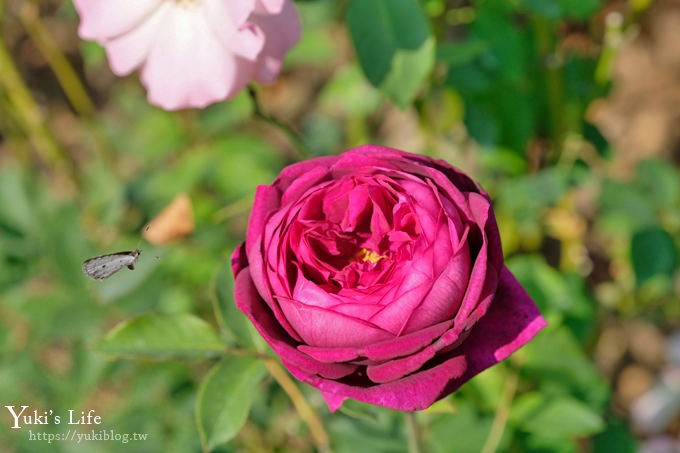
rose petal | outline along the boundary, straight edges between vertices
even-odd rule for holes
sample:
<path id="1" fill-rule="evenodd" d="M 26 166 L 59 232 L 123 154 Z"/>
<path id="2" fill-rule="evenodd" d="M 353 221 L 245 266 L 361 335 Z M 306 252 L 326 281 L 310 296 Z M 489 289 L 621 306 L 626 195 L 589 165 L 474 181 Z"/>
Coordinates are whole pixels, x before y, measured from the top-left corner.
<path id="1" fill-rule="evenodd" d="M 341 407 L 344 401 L 349 398 L 324 392 L 320 392 L 322 396 L 326 402 L 330 412 L 334 412 Z"/>
<path id="2" fill-rule="evenodd" d="M 416 353 L 384 363 L 367 367 L 367 375 L 374 383 L 388 383 L 402 378 L 421 369 L 425 363 L 432 359 L 437 352 L 431 347 L 426 347 Z"/>
<path id="3" fill-rule="evenodd" d="M 338 159 L 336 156 L 326 156 L 293 164 L 284 168 L 272 185 L 283 193 L 281 200 L 281 206 L 286 206 L 301 200 L 305 193 L 313 189 L 318 189 L 321 182 L 330 180 L 330 170 L 332 166 Z"/>
<path id="4" fill-rule="evenodd" d="M 472 329 L 469 336 L 456 351 L 465 354 L 470 365 L 464 376 L 459 381 L 450 383 L 448 391 L 453 391 L 469 379 L 487 368 L 507 358 L 514 352 L 527 343 L 542 329 L 547 325 L 533 301 L 508 269 L 503 267 L 495 297 L 487 312 Z"/>
<path id="5" fill-rule="evenodd" d="M 406 411 L 421 410 L 426 408 L 446 393 L 446 386 L 449 381 L 459 379 L 465 372 L 467 368 L 466 359 L 463 355 L 449 359 L 443 363 L 420 373 L 414 374 L 393 382 L 367 387 L 349 385 L 338 381 L 321 378 L 289 364 L 285 364 L 289 370 L 296 378 L 317 388 L 323 393 L 336 395 L 340 397 L 351 398 L 368 403 L 382 406 L 393 409 Z"/>
<path id="6" fill-rule="evenodd" d="M 421 410 L 428 407 L 437 400 L 455 390 L 474 376 L 490 366 L 503 360 L 533 338 L 546 324 L 532 300 L 508 270 L 504 267 L 496 296 L 486 315 L 481 318 L 468 337 L 456 351 L 457 355 L 434 367 L 388 383 L 367 387 L 358 387 L 318 377 L 293 366 L 288 367 L 292 374 L 324 392 L 356 399 L 367 403 L 379 405 L 398 410 Z"/>
<path id="7" fill-rule="evenodd" d="M 321 362 L 326 363 L 353 362 L 360 357 L 360 348 L 335 348 L 317 347 L 305 345 L 299 345 L 298 350 Z"/>
<path id="8" fill-rule="evenodd" d="M 441 336 L 433 345 L 434 349 L 439 351 L 444 350 L 452 350 L 460 345 L 467 337 L 469 333 L 469 329 L 486 313 L 490 304 L 493 301 L 498 284 L 498 277 L 493 273 L 489 273 L 479 293 L 479 299 L 474 303 L 467 304 L 470 307 L 474 307 L 470 311 L 463 314 L 458 313 L 454 319 L 454 324 L 452 328 Z"/>
<path id="9" fill-rule="evenodd" d="M 237 28 L 244 24 L 255 10 L 257 0 L 244 0 L 234 1 L 212 0 L 212 3 L 219 3 L 223 4 L 223 7 L 227 9 L 230 22 L 236 28 Z"/>
<path id="10" fill-rule="evenodd" d="M 268 38 L 258 60 L 258 67 L 256 70 L 255 79 L 261 83 L 271 83 L 280 71 L 285 53 L 298 43 L 301 35 L 301 25 L 299 16 L 292 2 L 285 2 L 279 14 L 267 16 L 259 15 L 252 16 L 252 21 L 262 29 Z"/>
<path id="11" fill-rule="evenodd" d="M 425 295 L 419 308 L 413 312 L 404 331 L 410 332 L 454 317 L 459 310 L 467 287 L 470 269 L 470 257 L 468 248 L 464 247 L 456 255 L 452 257 L 448 266 L 436 279 L 432 285 L 430 291 Z"/>
<path id="12" fill-rule="evenodd" d="M 457 321 L 463 321 L 467 319 L 470 314 L 478 304 L 482 296 L 485 285 L 489 279 L 489 274 L 495 274 L 496 269 L 488 267 L 487 246 L 486 236 L 482 236 L 483 241 L 472 267 L 472 271 L 469 277 L 465 294 L 456 316 Z M 494 282 L 498 279 L 492 277 Z M 493 288 L 490 289 L 493 293 Z"/>
<path id="13" fill-rule="evenodd" d="M 300 20 L 293 3 L 287 0 L 241 0 L 237 1 L 205 0 L 198 2 L 151 0 L 75 0 L 75 6 L 81 18 L 79 33 L 82 38 L 96 40 L 105 47 L 113 72 L 117 75 L 127 75 L 135 68 L 142 67 L 141 79 L 147 90 L 149 101 L 168 110 L 202 107 L 233 96 L 253 80 L 269 83 L 278 75 L 285 54 L 300 38 Z"/>
<path id="14" fill-rule="evenodd" d="M 487 244 L 488 255 L 489 259 L 489 264 L 500 271 L 503 261 L 503 256 L 500 235 L 493 210 L 489 201 L 485 196 L 474 193 L 468 194 L 468 202 L 478 224 L 483 227 Z"/>
<path id="15" fill-rule="evenodd" d="M 285 318 L 300 336 L 303 342 L 311 346 L 334 348 L 343 348 L 351 346 L 363 346 L 391 338 L 391 334 L 368 322 L 346 316 L 326 309 L 309 306 L 294 300 L 279 297 L 280 306 Z"/>
<path id="16" fill-rule="evenodd" d="M 452 323 L 450 320 L 427 328 L 411 334 L 395 337 L 386 341 L 375 343 L 362 348 L 321 348 L 304 345 L 297 347 L 300 351 L 304 352 L 319 361 L 328 363 L 353 361 L 360 357 L 365 357 L 369 364 L 373 364 L 393 359 L 415 353 L 430 344 L 450 327 Z"/>
<path id="17" fill-rule="evenodd" d="M 451 326 L 452 322 L 451 320 L 436 324 L 412 333 L 400 336 L 385 342 L 372 344 L 364 348 L 363 353 L 367 358 L 375 362 L 383 361 L 414 353 L 431 343 Z"/>
<path id="18" fill-rule="evenodd" d="M 505 266 L 501 272 L 497 291 L 494 299 L 487 312 L 473 327 L 468 338 L 456 349 L 456 353 L 463 353 L 467 358 L 469 365 L 464 375 L 459 379 L 452 380 L 447 386 L 446 393 L 452 392 L 465 382 L 485 369 L 505 359 L 528 342 L 542 329 L 547 325 L 535 304 L 510 271 Z"/>
<path id="19" fill-rule="evenodd" d="M 107 43 L 105 48 L 110 67 L 113 73 L 120 77 L 129 74 L 136 68 L 142 64 L 147 57 L 154 42 L 155 37 L 167 19 L 168 15 L 173 13 L 173 7 L 169 2 L 164 2 L 142 23 L 127 33 L 111 39 Z"/>
<path id="20" fill-rule="evenodd" d="M 385 294 L 381 295 L 381 299 L 385 301 L 383 309 L 375 316 L 370 319 L 371 322 L 396 335 L 403 333 L 408 322 L 410 315 L 419 307 L 432 284 L 432 275 L 429 269 L 420 269 L 418 265 L 423 263 L 414 260 L 403 275 L 397 279 L 398 283 L 388 287 L 389 291 Z"/>
<path id="21" fill-rule="evenodd" d="M 218 100 L 224 99 L 230 94 L 242 88 L 247 82 L 247 76 L 238 70 L 238 63 L 233 57 L 229 58 L 219 40 L 206 25 L 201 9 L 194 7 L 173 6 L 174 11 L 166 16 L 166 22 L 157 35 L 142 72 L 142 80 L 148 91 L 149 101 L 168 110 L 190 107 L 203 107 Z"/>
<path id="22" fill-rule="evenodd" d="M 329 293 L 303 277 L 299 277 L 294 292 L 294 299 L 303 304 L 316 307 L 323 308 L 348 317 L 357 319 L 370 320 L 372 316 L 382 308 L 380 305 L 369 303 L 354 302 L 353 300 L 334 294 Z"/>
<path id="23" fill-rule="evenodd" d="M 245 251 L 245 244 L 240 245 L 242 246 L 236 248 L 233 253 L 231 259 L 232 272 L 234 276 L 241 272 L 244 268 L 248 267 L 248 263 L 247 258 Z"/>
<path id="24" fill-rule="evenodd" d="M 232 21 L 233 14 L 232 9 L 234 4 L 240 4 L 243 2 L 225 2 L 217 0 L 213 0 L 204 2 L 203 6 L 200 10 L 206 23 L 209 24 L 211 33 L 219 39 L 223 47 L 233 54 L 240 56 L 248 60 L 255 60 L 262 50 L 265 42 L 265 35 L 259 26 L 246 22 L 252 9 L 249 10 L 239 11 L 239 14 L 247 11 L 244 17 L 238 17 L 236 20 Z"/>
<path id="25" fill-rule="evenodd" d="M 262 245 L 262 236 L 267 220 L 279 205 L 280 197 L 279 191 L 270 186 L 265 186 L 261 185 L 256 189 L 255 200 L 250 216 L 247 231 L 246 241 L 244 245 L 250 266 L 250 273 L 259 293 L 264 296 L 268 306 L 273 306 L 274 302 L 271 296 L 268 285 L 266 283 L 266 270 L 261 251 Z"/>
<path id="26" fill-rule="evenodd" d="M 388 168 L 412 175 L 421 175 L 432 179 L 435 183 L 437 188 L 447 194 L 452 200 L 454 205 L 469 219 L 473 217 L 467 205 L 467 200 L 463 194 L 463 190 L 480 193 L 485 196 L 484 192 L 465 175 L 452 167 L 444 161 L 375 145 L 364 145 L 348 151 L 342 154 L 338 166 L 344 163 L 355 168 L 359 166 L 378 169 Z"/>
<path id="27" fill-rule="evenodd" d="M 80 17 L 80 22 L 78 32 L 82 39 L 95 40 L 102 44 L 110 39 L 118 37 L 132 30 L 143 22 L 158 8 L 166 2 L 162 0 L 74 0 L 74 5 Z"/>
<path id="28" fill-rule="evenodd" d="M 237 306 L 249 319 L 265 340 L 272 348 L 287 364 L 305 372 L 321 376 L 330 379 L 338 379 L 351 374 L 358 368 L 354 365 L 344 364 L 325 364 L 311 358 L 291 345 L 293 341 L 281 327 L 259 295 L 246 268 L 235 276 L 234 295 Z"/>
<path id="29" fill-rule="evenodd" d="M 284 6 L 285 4 L 285 0 L 256 0 L 256 6 L 255 6 L 257 14 L 279 14 Z"/>
<path id="30" fill-rule="evenodd" d="M 484 328 L 488 328 L 495 334 L 486 336 L 490 343 L 495 342 L 498 346 L 493 356 L 498 361 L 503 360 L 525 344 L 548 324 L 541 315 L 535 303 L 510 271 L 505 266 L 501 271 L 499 284 L 494 301 L 488 313 L 493 312 L 493 315 L 482 318 L 485 322 Z M 484 334 L 482 328 L 476 327 L 480 334 Z"/>

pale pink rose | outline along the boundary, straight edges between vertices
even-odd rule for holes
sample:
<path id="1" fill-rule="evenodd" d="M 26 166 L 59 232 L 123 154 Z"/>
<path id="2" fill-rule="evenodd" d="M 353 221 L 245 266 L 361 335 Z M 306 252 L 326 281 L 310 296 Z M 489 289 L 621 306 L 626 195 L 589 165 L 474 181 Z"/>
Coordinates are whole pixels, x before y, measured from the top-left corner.
<path id="1" fill-rule="evenodd" d="M 149 102 L 169 110 L 193 107 L 200 108 L 234 96 L 250 82 L 271 83 L 279 73 L 285 53 L 298 41 L 300 34 L 299 16 L 290 0 L 73 0 L 80 17 L 79 34 L 81 38 L 96 41 L 105 47 L 111 69 L 117 76 L 125 76 L 140 67 L 142 84 L 147 88 Z"/>

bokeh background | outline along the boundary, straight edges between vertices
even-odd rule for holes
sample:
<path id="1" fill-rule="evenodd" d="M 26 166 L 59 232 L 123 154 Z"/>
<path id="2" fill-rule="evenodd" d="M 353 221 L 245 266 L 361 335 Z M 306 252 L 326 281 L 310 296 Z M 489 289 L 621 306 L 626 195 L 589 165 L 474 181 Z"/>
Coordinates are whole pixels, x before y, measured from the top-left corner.
<path id="1" fill-rule="evenodd" d="M 0 0 L 0 402 L 56 412 L 97 410 L 106 429 L 149 434 L 145 442 L 42 443 L 28 439 L 27 428 L 13 431 L 7 410 L 0 419 L 0 450 L 10 452 L 57 451 L 256 451 L 305 452 L 317 450 L 319 429 L 327 434 L 332 451 L 418 451 L 449 452 L 506 451 L 680 452 L 680 172 L 680 2 L 673 0 L 420 0 L 437 46 L 434 69 L 419 86 L 414 98 L 396 102 L 368 81 L 357 58 L 346 15 L 347 1 L 296 1 L 304 22 L 303 36 L 275 85 L 256 88 L 259 112 L 248 93 L 202 110 L 167 112 L 149 105 L 136 74 L 121 80 L 112 75 L 100 46 L 77 39 L 77 15 L 68 1 Z M 255 186 L 271 182 L 282 167 L 301 158 L 335 153 L 368 142 L 444 158 L 478 180 L 493 198 L 508 264 L 541 308 L 550 325 L 511 359 L 481 374 L 447 399 L 409 419 L 396 412 L 352 402 L 331 415 L 314 389 L 295 383 L 323 427 L 309 428 L 276 378 L 268 377 L 251 389 L 245 411 L 222 441 L 210 446 L 196 419 L 199 389 L 216 357 L 138 360 L 105 345 L 113 326 L 147 313 L 197 316 L 213 327 L 227 346 L 239 348 L 238 317 L 230 298 L 229 255 L 242 240 Z M 141 239 L 144 226 L 181 192 L 190 195 L 196 231 L 172 244 L 152 246 Z M 94 282 L 82 274 L 81 261 L 95 255 L 138 247 L 144 249 L 135 272 L 124 270 L 106 282 Z M 64 433 L 64 425 L 36 426 L 41 432 Z"/>

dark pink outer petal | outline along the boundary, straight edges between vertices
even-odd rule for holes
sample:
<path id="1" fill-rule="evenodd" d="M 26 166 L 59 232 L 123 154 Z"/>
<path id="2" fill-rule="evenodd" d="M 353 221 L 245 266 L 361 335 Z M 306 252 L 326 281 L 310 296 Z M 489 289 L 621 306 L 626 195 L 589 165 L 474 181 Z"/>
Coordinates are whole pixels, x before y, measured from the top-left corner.
<path id="1" fill-rule="evenodd" d="M 338 405 L 334 398 L 329 398 L 330 394 L 342 398 L 349 398 L 398 410 L 422 410 L 428 407 L 434 402 L 447 394 L 446 389 L 449 382 L 460 379 L 468 368 L 465 356 L 456 356 L 422 373 L 413 374 L 398 381 L 367 387 L 361 387 L 343 384 L 337 381 L 320 378 L 295 367 L 284 359 L 283 363 L 294 376 L 300 380 L 308 383 L 319 389 L 327 401 L 331 400 L 330 410 L 337 409 Z"/>
<path id="2" fill-rule="evenodd" d="M 237 307 L 246 314 L 258 331 L 280 357 L 297 368 L 316 375 L 322 375 L 329 379 L 338 379 L 353 373 L 357 367 L 349 364 L 328 364 L 317 361 L 296 349 L 291 343 L 290 338 L 287 334 L 279 325 L 267 306 L 259 295 L 251 279 L 247 267 L 238 273 L 235 278 L 234 295 Z"/>
<path id="3" fill-rule="evenodd" d="M 334 412 L 341 407 L 344 401 L 349 398 L 320 391 L 322 396 L 326 402 L 328 407 L 331 412 Z"/>
<path id="4" fill-rule="evenodd" d="M 456 349 L 449 353 L 449 358 L 442 363 L 421 372 L 417 372 L 400 380 L 368 387 L 353 386 L 334 380 L 325 379 L 304 370 L 284 359 L 284 363 L 294 376 L 320 389 L 324 394 L 346 397 L 399 410 L 421 410 L 428 407 L 437 400 L 449 394 L 481 371 L 503 360 L 534 337 L 546 324 L 532 300 L 510 272 L 505 267 L 501 273 L 497 294 L 487 312 L 473 328 L 466 340 Z M 337 398 L 330 398 L 332 410 L 337 404 Z"/>
<path id="5" fill-rule="evenodd" d="M 457 351 L 463 352 L 469 359 L 470 366 L 464 377 L 463 382 L 449 388 L 448 391 L 453 391 L 470 378 L 494 364 L 505 359 L 522 346 L 530 341 L 547 323 L 540 313 L 534 302 L 510 271 L 505 267 L 501 270 L 499 286 L 496 295 L 487 312 L 475 325 L 470 334 Z"/>

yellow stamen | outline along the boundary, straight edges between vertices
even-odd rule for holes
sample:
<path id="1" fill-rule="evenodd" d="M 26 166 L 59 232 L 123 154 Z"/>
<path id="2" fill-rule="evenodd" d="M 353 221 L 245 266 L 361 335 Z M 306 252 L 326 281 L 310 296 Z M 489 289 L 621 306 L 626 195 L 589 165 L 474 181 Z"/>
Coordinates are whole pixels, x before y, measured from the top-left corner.
<path id="1" fill-rule="evenodd" d="M 383 255 L 379 255 L 375 252 L 372 251 L 365 248 L 361 248 L 356 254 L 356 258 L 364 262 L 369 262 L 373 264 L 377 263 L 380 259 L 387 258 L 387 257 Z"/>

